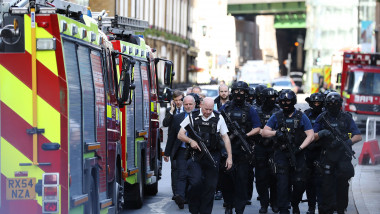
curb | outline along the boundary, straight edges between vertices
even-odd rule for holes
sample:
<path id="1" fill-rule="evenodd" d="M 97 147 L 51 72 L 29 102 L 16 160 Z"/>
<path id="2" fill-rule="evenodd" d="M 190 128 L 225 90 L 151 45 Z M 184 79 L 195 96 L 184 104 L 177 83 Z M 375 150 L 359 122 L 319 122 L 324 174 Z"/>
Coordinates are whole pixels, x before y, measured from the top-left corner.
<path id="1" fill-rule="evenodd" d="M 361 184 L 360 182 L 361 178 L 361 174 L 362 166 L 358 164 L 355 167 L 355 175 L 352 180 L 352 186 L 353 202 L 356 209 L 358 213 L 363 214 L 370 214 L 370 213 L 367 208 L 362 194 L 363 194 L 361 190 Z"/>

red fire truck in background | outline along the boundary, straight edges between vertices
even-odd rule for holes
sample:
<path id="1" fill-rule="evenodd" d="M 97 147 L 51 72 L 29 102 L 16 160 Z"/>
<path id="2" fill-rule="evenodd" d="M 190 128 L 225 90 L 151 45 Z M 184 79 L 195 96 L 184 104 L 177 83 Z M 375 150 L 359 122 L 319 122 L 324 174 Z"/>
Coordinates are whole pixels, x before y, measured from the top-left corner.
<path id="1" fill-rule="evenodd" d="M 342 72 L 338 77 L 337 83 L 341 82 L 341 89 L 340 91 L 344 101 L 343 106 L 344 110 L 352 113 L 354 121 L 361 127 L 365 127 L 367 118 L 369 116 L 380 116 L 380 54 L 376 53 L 345 52 L 343 55 L 343 67 Z"/>

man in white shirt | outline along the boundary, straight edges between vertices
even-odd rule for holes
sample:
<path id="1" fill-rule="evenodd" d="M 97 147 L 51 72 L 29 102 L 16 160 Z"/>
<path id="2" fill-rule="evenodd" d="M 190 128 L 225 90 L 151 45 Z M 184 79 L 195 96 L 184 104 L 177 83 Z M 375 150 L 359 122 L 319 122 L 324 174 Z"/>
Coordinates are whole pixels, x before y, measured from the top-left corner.
<path id="1" fill-rule="evenodd" d="M 200 110 L 194 111 L 182 121 L 180 130 L 178 135 L 178 139 L 189 144 L 191 148 L 191 156 L 187 161 L 188 178 L 190 188 L 188 194 L 189 211 L 193 214 L 204 213 L 212 213 L 214 194 L 217 184 L 219 167 L 215 167 L 211 161 L 206 156 L 201 149 L 197 142 L 186 135 L 186 126 L 191 125 L 198 134 L 200 135 L 213 158 L 216 162 L 216 166 L 219 166 L 221 150 L 219 136 L 221 136 L 224 142 L 224 145 L 228 155 L 225 166 L 228 171 L 232 166 L 232 157 L 230 140 L 227 134 L 228 130 L 223 117 L 213 109 L 214 102 L 212 98 L 207 97 L 203 101 Z"/>

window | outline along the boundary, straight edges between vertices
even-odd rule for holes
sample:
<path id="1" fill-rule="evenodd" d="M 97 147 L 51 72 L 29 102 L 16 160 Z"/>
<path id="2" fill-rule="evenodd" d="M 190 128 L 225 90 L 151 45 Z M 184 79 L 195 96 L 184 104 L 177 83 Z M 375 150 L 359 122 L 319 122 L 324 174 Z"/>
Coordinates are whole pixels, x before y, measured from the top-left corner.
<path id="1" fill-rule="evenodd" d="M 348 75 L 347 82 L 345 90 L 350 94 L 372 95 L 376 95 L 379 96 L 380 94 L 380 84 L 378 84 L 380 80 L 380 73 L 374 73 L 358 71 L 356 72 L 349 72 Z"/>

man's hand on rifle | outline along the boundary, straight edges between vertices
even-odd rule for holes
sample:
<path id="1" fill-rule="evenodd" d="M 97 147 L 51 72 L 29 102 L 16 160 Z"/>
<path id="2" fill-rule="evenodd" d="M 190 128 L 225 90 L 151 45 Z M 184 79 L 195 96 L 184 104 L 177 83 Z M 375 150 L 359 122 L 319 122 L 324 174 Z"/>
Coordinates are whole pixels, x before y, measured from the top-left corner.
<path id="1" fill-rule="evenodd" d="M 232 169 L 231 168 L 233 164 L 232 159 L 232 157 L 229 157 L 228 159 L 227 157 L 226 164 L 225 163 L 226 170 Z"/>
<path id="2" fill-rule="evenodd" d="M 348 146 L 352 146 L 353 144 L 352 140 L 351 139 L 347 139 L 345 142 Z"/>
<path id="3" fill-rule="evenodd" d="M 201 151 L 201 149 L 196 141 L 192 140 L 190 141 L 190 145 L 192 149 Z"/>
<path id="4" fill-rule="evenodd" d="M 327 130 L 328 129 L 324 129 L 318 132 L 318 137 L 321 138 L 328 137 L 332 136 L 332 135 L 331 131 Z"/>

